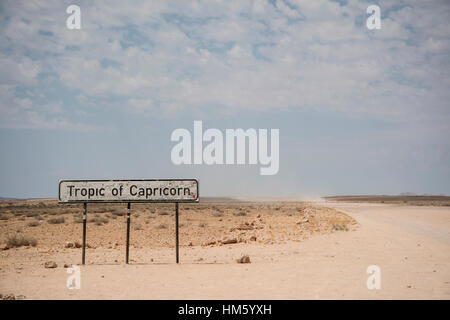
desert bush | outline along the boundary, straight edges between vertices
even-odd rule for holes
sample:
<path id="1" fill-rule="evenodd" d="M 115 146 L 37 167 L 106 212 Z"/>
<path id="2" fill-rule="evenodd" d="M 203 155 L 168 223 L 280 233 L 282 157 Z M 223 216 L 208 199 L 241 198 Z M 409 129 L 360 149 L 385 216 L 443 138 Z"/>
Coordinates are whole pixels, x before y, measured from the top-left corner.
<path id="1" fill-rule="evenodd" d="M 205 223 L 201 223 L 200 222 L 199 227 L 203 228 L 207 226 L 207 224 Z"/>
<path id="2" fill-rule="evenodd" d="M 57 218 L 52 218 L 47 220 L 48 223 L 51 224 L 61 224 L 65 222 L 65 218 L 63 217 L 59 217 Z"/>
<path id="3" fill-rule="evenodd" d="M 163 212 L 158 212 L 160 213 L 158 214 L 163 216 L 164 215 L 168 215 L 169 213 L 165 211 L 161 211 Z"/>
<path id="4" fill-rule="evenodd" d="M 74 217 L 73 222 L 76 223 L 82 223 L 83 221 L 84 220 L 80 217 Z"/>
<path id="5" fill-rule="evenodd" d="M 16 235 L 14 235 L 7 238 L 7 246 L 11 248 L 25 246 L 31 246 L 35 247 L 37 244 L 37 240 L 31 237 L 22 236 L 20 237 Z"/>
<path id="6" fill-rule="evenodd" d="M 332 226 L 333 230 L 338 231 L 348 231 L 348 228 L 346 224 L 333 224 Z"/>
<path id="7" fill-rule="evenodd" d="M 165 224 L 161 224 L 155 227 L 158 229 L 167 229 L 168 226 Z"/>
<path id="8" fill-rule="evenodd" d="M 224 214 L 221 212 L 215 212 L 211 215 L 214 217 L 222 217 Z"/>
<path id="9" fill-rule="evenodd" d="M 8 220 L 9 218 L 9 216 L 5 214 L 0 214 L 0 220 Z"/>
<path id="10" fill-rule="evenodd" d="M 244 211 L 240 211 L 234 214 L 236 216 L 245 216 L 248 214 Z"/>
<path id="11" fill-rule="evenodd" d="M 134 229 L 135 230 L 143 230 L 142 225 L 138 223 L 139 224 L 135 224 Z"/>
<path id="12" fill-rule="evenodd" d="M 39 213 L 35 212 L 29 212 L 25 213 L 25 216 L 28 217 L 35 217 L 39 215 Z"/>
<path id="13" fill-rule="evenodd" d="M 94 217 L 89 219 L 88 221 L 91 222 L 95 223 L 96 225 L 100 226 L 109 222 L 109 220 L 107 218 L 103 217 L 96 216 Z"/>
<path id="14" fill-rule="evenodd" d="M 39 226 L 39 222 L 37 221 L 34 221 L 30 222 L 26 225 L 29 227 L 35 227 Z"/>

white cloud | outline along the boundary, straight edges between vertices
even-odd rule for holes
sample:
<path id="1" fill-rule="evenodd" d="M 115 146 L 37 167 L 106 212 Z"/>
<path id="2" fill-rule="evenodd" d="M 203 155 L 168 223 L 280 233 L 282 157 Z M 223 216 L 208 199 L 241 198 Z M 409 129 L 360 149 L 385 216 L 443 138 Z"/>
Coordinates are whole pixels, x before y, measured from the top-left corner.
<path id="1" fill-rule="evenodd" d="M 443 3 L 424 4 L 420 1 L 412 1 L 402 8 L 393 8 L 395 2 L 384 1 L 380 9 L 388 15 L 382 22 L 382 30 L 368 31 L 364 23 L 356 24 L 356 20 L 365 21 L 367 2 L 350 2 L 346 7 L 327 0 L 305 1 L 277 1 L 274 5 L 266 1 L 200 1 L 169 3 L 165 1 L 136 2 L 132 5 L 117 1 L 108 5 L 93 3 L 81 4 L 83 29 L 75 32 L 64 28 L 65 8 L 59 1 L 53 3 L 41 2 L 30 4 L 10 2 L 5 13 L 12 17 L 3 30 L 1 38 L 8 39 L 12 53 L 0 56 L 1 71 L 0 84 L 37 87 L 36 77 L 41 72 L 56 73 L 64 86 L 79 91 L 87 97 L 121 96 L 130 103 L 125 108 L 139 112 L 161 108 L 172 110 L 221 105 L 230 110 L 248 109 L 261 111 L 297 107 L 319 110 L 337 110 L 343 113 L 390 117 L 394 119 L 448 116 L 448 102 L 450 32 L 448 16 L 450 6 Z M 103 66 L 101 62 L 105 58 L 118 62 L 118 67 Z M 35 55 L 34 61 L 24 55 L 27 51 Z M 51 32 L 51 36 L 39 35 L 41 30 Z M 160 113 L 145 113 L 153 116 Z M 73 46 L 76 50 L 65 50 Z"/>

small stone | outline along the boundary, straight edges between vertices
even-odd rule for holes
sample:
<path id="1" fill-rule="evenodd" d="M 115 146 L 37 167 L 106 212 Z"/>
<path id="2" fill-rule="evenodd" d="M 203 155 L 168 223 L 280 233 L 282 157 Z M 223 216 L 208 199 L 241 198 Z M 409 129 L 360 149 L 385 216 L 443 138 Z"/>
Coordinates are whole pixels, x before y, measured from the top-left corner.
<path id="1" fill-rule="evenodd" d="M 49 261 L 44 264 L 45 268 L 57 268 L 57 264 L 53 261 Z"/>
<path id="2" fill-rule="evenodd" d="M 65 244 L 65 248 L 74 248 L 75 246 L 76 245 L 72 242 L 66 242 Z"/>
<path id="3" fill-rule="evenodd" d="M 245 255 L 243 256 L 239 259 L 236 261 L 239 263 L 251 263 L 250 259 L 248 255 Z"/>
<path id="4" fill-rule="evenodd" d="M 256 236 L 251 236 L 250 239 L 250 241 L 256 241 L 257 240 Z"/>
<path id="5" fill-rule="evenodd" d="M 225 245 L 226 244 L 234 244 L 238 243 L 238 240 L 236 238 L 233 238 L 229 239 L 225 239 L 220 242 Z"/>
<path id="6" fill-rule="evenodd" d="M 9 248 L 7 244 L 5 244 L 1 246 L 0 249 L 0 250 L 4 251 L 5 250 L 9 250 Z"/>
<path id="7" fill-rule="evenodd" d="M 69 264 L 64 264 L 64 268 L 68 268 L 72 266 Z"/>
<path id="8" fill-rule="evenodd" d="M 74 245 L 75 248 L 81 248 L 82 246 L 82 244 L 78 242 L 75 242 Z"/>

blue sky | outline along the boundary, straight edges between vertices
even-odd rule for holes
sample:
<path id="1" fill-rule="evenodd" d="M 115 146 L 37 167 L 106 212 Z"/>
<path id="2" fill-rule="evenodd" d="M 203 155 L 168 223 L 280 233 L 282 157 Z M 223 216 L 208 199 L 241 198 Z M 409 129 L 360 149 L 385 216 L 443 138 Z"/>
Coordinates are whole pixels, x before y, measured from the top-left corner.
<path id="1" fill-rule="evenodd" d="M 58 179 L 161 178 L 200 178 L 202 196 L 302 196 L 336 194 L 395 194 L 403 192 L 450 194 L 450 21 L 450 3 L 446 1 L 284 1 L 217 1 L 0 1 L 0 142 L 2 153 L 0 167 L 0 196 L 23 197 L 56 197 Z M 280 130 L 280 169 L 276 176 L 259 176 L 259 165 L 223 166 L 174 166 L 170 160 L 171 134 L 175 128 L 193 129 L 193 120 L 202 120 L 204 128 L 263 128 Z M 383 27 L 379 30 L 368 30 L 365 25 L 367 6 L 377 3 L 381 9 Z M 66 29 L 66 7 L 75 3 L 81 7 L 81 30 Z"/>

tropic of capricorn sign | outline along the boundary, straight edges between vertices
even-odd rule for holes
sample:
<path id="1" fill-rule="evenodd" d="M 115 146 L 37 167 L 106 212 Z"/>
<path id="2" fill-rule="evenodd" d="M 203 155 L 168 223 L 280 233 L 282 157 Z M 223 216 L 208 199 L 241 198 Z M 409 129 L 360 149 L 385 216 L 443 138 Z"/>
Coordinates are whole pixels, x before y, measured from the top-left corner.
<path id="1" fill-rule="evenodd" d="M 176 262 L 179 263 L 179 245 L 178 218 L 179 214 L 178 205 L 179 202 L 199 202 L 199 188 L 197 179 L 161 179 L 159 180 L 61 180 L 59 183 L 59 202 L 64 203 L 69 203 L 80 202 L 84 204 L 83 225 L 82 264 L 85 264 L 86 229 L 87 215 L 87 202 L 112 202 L 128 203 L 127 210 L 126 260 L 127 264 L 129 260 L 130 212 L 130 203 L 135 202 L 154 202 L 158 203 L 175 202 L 176 255 Z"/>

